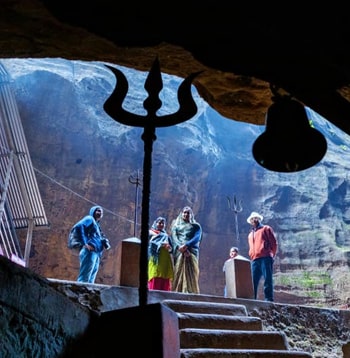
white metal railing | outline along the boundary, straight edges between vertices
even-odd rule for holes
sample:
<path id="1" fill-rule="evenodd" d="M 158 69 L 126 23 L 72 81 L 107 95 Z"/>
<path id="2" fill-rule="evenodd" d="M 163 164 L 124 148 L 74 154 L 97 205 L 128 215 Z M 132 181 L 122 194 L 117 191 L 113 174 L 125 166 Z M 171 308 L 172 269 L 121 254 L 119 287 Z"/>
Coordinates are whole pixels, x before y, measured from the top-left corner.
<path id="1" fill-rule="evenodd" d="M 16 101 L 11 87 L 10 78 L 4 66 L 0 62 L 0 253 L 10 259 L 27 267 L 30 252 L 33 228 L 40 226 L 49 226 L 46 216 L 31 160 Z M 27 228 L 27 235 L 24 255 L 22 254 L 16 233 L 16 229 L 22 229 Z"/>

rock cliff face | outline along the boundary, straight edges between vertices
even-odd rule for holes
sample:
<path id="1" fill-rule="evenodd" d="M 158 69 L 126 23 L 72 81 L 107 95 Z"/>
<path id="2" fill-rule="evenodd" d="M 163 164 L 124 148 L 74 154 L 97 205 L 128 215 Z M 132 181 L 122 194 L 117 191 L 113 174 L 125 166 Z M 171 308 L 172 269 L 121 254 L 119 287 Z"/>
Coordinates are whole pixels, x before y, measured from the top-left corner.
<path id="1" fill-rule="evenodd" d="M 278 238 L 279 250 L 275 265 L 276 301 L 309 304 L 337 306 L 345 302 L 349 290 L 348 253 L 350 248 L 349 229 L 350 216 L 347 172 L 350 165 L 349 138 L 313 112 L 308 112 L 315 127 L 327 136 L 328 152 L 319 164 L 305 171 L 289 174 L 276 173 L 265 170 L 254 161 L 251 154 L 252 144 L 262 131 L 263 127 L 226 119 L 210 108 L 194 90 L 198 111 L 194 118 L 180 125 L 157 129 L 153 150 L 152 182 L 150 208 L 150 220 L 159 215 L 167 217 L 169 225 L 184 205 L 192 206 L 204 231 L 200 260 L 201 273 L 200 284 L 202 293 L 222 295 L 224 283 L 222 267 L 231 245 L 238 246 L 243 257 L 248 253 L 246 238 L 249 228 L 246 219 L 252 210 L 264 214 L 264 222 L 274 228 Z M 62 59 L 7 59 L 2 61 L 13 82 L 13 87 L 44 204 L 51 227 L 47 230 L 35 232 L 29 266 L 39 274 L 49 278 L 75 280 L 78 269 L 78 257 L 66 248 L 66 238 L 70 227 L 97 203 L 106 209 L 102 224 L 113 248 L 104 255 L 97 283 L 114 284 L 116 269 L 116 246 L 121 240 L 133 236 L 134 225 L 136 186 L 130 183 L 130 174 L 134 177 L 143 165 L 143 153 L 142 128 L 135 128 L 119 124 L 104 112 L 103 105 L 116 85 L 114 75 L 100 62 L 69 61 Z M 126 68 L 118 67 L 128 77 L 129 93 L 123 106 L 132 113 L 145 114 L 142 104 L 147 95 L 143 87 L 148 72 L 134 72 Z M 163 75 L 162 107 L 159 116 L 175 112 L 178 107 L 176 93 L 178 85 L 184 79 Z M 233 210 L 229 208 L 227 197 L 234 196 L 243 201 L 243 210 L 237 214 L 237 227 Z M 139 205 L 136 210 L 138 224 L 141 210 Z M 136 224 L 136 236 L 139 236 L 140 226 Z M 137 202 L 141 203 L 142 185 Z"/>

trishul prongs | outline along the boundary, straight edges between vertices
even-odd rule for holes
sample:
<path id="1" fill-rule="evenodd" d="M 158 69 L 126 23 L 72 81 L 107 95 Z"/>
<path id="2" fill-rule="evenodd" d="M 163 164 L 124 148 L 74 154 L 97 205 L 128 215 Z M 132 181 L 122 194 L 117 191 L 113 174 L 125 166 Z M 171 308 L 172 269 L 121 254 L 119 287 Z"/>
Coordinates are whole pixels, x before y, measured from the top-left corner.
<path id="1" fill-rule="evenodd" d="M 229 196 L 227 196 L 228 203 L 229 209 L 233 211 L 235 215 L 235 223 L 236 235 L 237 245 L 239 242 L 239 238 L 238 219 L 238 213 L 242 212 L 243 209 L 242 204 L 243 201 L 241 200 L 238 201 L 236 197 L 236 195 L 234 195 L 233 198 L 233 203 L 231 203 L 231 200 Z"/>
<path id="2" fill-rule="evenodd" d="M 131 113 L 121 107 L 128 91 L 128 83 L 126 78 L 120 70 L 112 66 L 106 65 L 115 75 L 117 82 L 114 90 L 104 104 L 104 110 L 108 115 L 118 122 L 129 126 L 142 127 L 150 126 L 155 127 L 165 127 L 175 125 L 188 120 L 194 116 L 197 112 L 197 107 L 191 92 L 191 84 L 195 77 L 202 72 L 197 72 L 190 75 L 182 82 L 178 89 L 177 96 L 179 104 L 179 108 L 177 112 L 171 114 L 160 116 L 156 115 L 157 110 L 161 107 L 162 102 L 159 98 L 159 94 L 163 87 L 159 63 L 158 59 L 156 58 L 147 77 L 144 87 L 149 94 L 148 98 L 144 102 L 144 107 L 148 113 L 145 116 Z"/>

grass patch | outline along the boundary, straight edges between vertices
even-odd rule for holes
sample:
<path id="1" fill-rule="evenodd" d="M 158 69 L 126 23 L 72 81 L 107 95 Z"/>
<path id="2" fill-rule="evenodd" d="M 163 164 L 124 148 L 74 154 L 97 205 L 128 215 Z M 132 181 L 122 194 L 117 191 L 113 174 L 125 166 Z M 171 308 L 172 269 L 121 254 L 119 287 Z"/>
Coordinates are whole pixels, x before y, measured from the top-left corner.
<path id="1" fill-rule="evenodd" d="M 299 274 L 278 275 L 275 279 L 275 284 L 285 286 L 298 287 L 304 289 L 313 289 L 316 287 L 327 285 L 332 285 L 332 279 L 328 273 L 321 273 L 303 272 Z"/>

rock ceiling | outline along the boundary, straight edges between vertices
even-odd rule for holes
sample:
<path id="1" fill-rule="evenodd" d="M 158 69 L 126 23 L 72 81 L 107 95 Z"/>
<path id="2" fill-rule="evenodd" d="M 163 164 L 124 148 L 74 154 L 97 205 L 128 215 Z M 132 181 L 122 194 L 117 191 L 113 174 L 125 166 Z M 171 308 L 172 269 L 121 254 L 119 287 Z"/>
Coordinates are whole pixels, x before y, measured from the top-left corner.
<path id="1" fill-rule="evenodd" d="M 21 57 L 53 57 L 97 61 L 105 61 L 145 71 L 149 70 L 155 58 L 159 58 L 162 72 L 185 77 L 194 72 L 203 71 L 194 83 L 201 96 L 224 117 L 256 124 L 264 124 L 267 109 L 272 102 L 270 84 L 295 97 L 350 135 L 350 49 L 348 42 L 350 32 L 348 11 L 337 5 L 318 5 L 316 9 L 302 9 L 283 3 L 272 8 L 265 4 L 255 5 L 245 2 L 239 5 L 226 1 L 187 2 L 162 5 L 143 2 L 128 1 L 121 4 L 112 0 L 71 1 L 65 0 L 4 0 L 1 5 L 0 20 L 0 50 L 2 58 Z"/>

